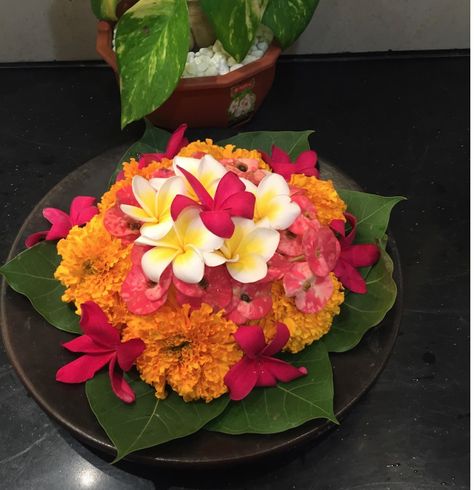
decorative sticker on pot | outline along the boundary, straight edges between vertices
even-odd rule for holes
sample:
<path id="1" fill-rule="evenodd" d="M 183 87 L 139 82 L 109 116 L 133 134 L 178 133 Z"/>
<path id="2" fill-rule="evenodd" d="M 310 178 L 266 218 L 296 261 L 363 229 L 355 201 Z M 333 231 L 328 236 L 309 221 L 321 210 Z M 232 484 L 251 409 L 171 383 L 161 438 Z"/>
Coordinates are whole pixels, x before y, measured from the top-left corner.
<path id="1" fill-rule="evenodd" d="M 256 95 L 253 90 L 255 83 L 255 79 L 253 78 L 233 87 L 230 89 L 231 101 L 228 110 L 229 124 L 234 125 L 243 122 L 251 117 L 251 116 L 255 110 L 256 99 Z"/>

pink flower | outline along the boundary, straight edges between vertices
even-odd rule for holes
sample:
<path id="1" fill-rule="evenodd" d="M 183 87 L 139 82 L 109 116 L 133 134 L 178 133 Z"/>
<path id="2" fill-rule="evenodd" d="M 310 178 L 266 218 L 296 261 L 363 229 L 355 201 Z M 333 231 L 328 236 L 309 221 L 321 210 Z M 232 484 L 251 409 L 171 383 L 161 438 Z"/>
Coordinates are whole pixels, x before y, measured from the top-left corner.
<path id="1" fill-rule="evenodd" d="M 321 310 L 325 305 L 333 293 L 333 284 L 330 276 L 320 277 L 315 276 L 307 262 L 299 262 L 294 264 L 288 272 L 283 276 L 283 283 L 285 294 L 289 297 L 295 297 L 295 304 L 298 309 L 305 313 L 315 313 Z"/>
<path id="2" fill-rule="evenodd" d="M 44 208 L 43 215 L 52 225 L 50 229 L 46 231 L 42 231 L 31 234 L 25 241 L 26 247 L 30 248 L 40 241 L 45 240 L 55 240 L 66 237 L 73 226 L 80 226 L 85 224 L 93 218 L 99 212 L 95 204 L 95 198 L 86 196 L 77 196 L 72 200 L 69 215 L 60 209 L 52 208 Z"/>
<path id="3" fill-rule="evenodd" d="M 256 185 L 264 178 L 267 173 L 265 170 L 259 168 L 258 164 L 258 160 L 251 158 L 240 158 L 238 159 L 230 158 L 220 160 L 220 163 L 229 171 L 235 173 L 238 177 L 247 179 L 248 180 Z"/>
<path id="4" fill-rule="evenodd" d="M 135 399 L 135 394 L 123 377 L 123 371 L 129 371 L 137 357 L 141 355 L 145 348 L 144 342 L 140 339 L 132 339 L 122 343 L 119 331 L 110 324 L 105 314 L 96 303 L 89 301 L 81 305 L 82 313 L 80 324 L 84 334 L 62 345 L 72 352 L 84 353 L 84 355 L 69 363 L 58 370 L 56 374 L 56 380 L 65 383 L 82 383 L 93 377 L 97 371 L 108 364 L 111 385 L 116 396 L 126 403 L 132 403 Z M 115 369 L 118 363 L 120 370 Z"/>
<path id="5" fill-rule="evenodd" d="M 153 161 L 160 161 L 164 158 L 171 159 L 178 154 L 181 149 L 188 144 L 188 140 L 183 136 L 188 126 L 185 124 L 181 124 L 172 134 L 167 144 L 165 152 L 161 153 L 146 153 L 141 155 L 138 162 L 138 168 L 140 169 L 148 166 Z M 122 169 L 118 174 L 116 178 L 116 182 L 124 179 L 124 173 Z"/>
<path id="6" fill-rule="evenodd" d="M 169 266 L 161 275 L 159 283 L 155 283 L 149 280 L 144 274 L 141 265 L 141 260 L 145 252 L 152 248 L 150 247 L 135 245 L 132 249 L 131 259 L 132 261 L 132 267 L 122 285 L 120 294 L 130 312 L 139 315 L 147 315 L 157 310 L 166 302 L 168 290 L 170 286 L 172 278 L 171 268 Z"/>
<path id="7" fill-rule="evenodd" d="M 220 179 L 213 199 L 198 179 L 184 168 L 178 167 L 186 178 L 198 197 L 200 203 L 195 201 L 189 197 L 182 195 L 177 195 L 174 199 L 171 206 L 171 216 L 175 222 L 182 210 L 190 206 L 201 207 L 201 211 L 200 216 L 207 229 L 216 235 L 223 238 L 230 238 L 234 232 L 235 226 L 231 218 L 234 217 L 243 217 L 248 219 L 252 219 L 254 215 L 255 197 L 251 192 L 245 191 L 245 185 L 233 172 L 228 172 Z"/>
<path id="8" fill-rule="evenodd" d="M 135 221 L 121 211 L 120 206 L 122 204 L 126 204 L 135 206 L 139 206 L 139 205 L 135 198 L 132 190 L 132 186 L 128 186 L 117 191 L 117 201 L 114 207 L 107 210 L 104 216 L 104 226 L 111 235 L 121 239 L 123 244 L 130 244 L 139 236 L 140 232 L 141 223 Z"/>
<path id="9" fill-rule="evenodd" d="M 303 237 L 302 244 L 303 252 L 313 274 L 319 277 L 325 277 L 334 269 L 340 254 L 341 247 L 336 237 L 330 228 L 325 226 L 321 226 L 316 220 L 313 220 L 305 233 Z"/>
<path id="10" fill-rule="evenodd" d="M 237 324 L 242 324 L 250 320 L 256 320 L 264 317 L 272 308 L 271 283 L 254 283 L 244 284 L 234 281 L 233 290 L 233 296 L 231 301 L 226 310 L 228 319 Z"/>
<path id="11" fill-rule="evenodd" d="M 374 244 L 360 244 L 352 245 L 356 235 L 356 229 L 357 221 L 356 217 L 349 213 L 345 213 L 344 215 L 351 228 L 350 232 L 346 236 L 344 220 L 333 220 L 330 225 L 333 230 L 339 233 L 339 240 L 341 247 L 341 252 L 334 269 L 334 273 L 340 280 L 344 287 L 355 293 L 364 294 L 367 292 L 367 287 L 364 279 L 357 268 L 370 266 L 374 264 L 379 260 L 380 254 L 378 247 Z"/>
<path id="12" fill-rule="evenodd" d="M 317 169 L 317 155 L 315 151 L 311 150 L 307 150 L 301 153 L 296 159 L 293 164 L 289 155 L 279 147 L 272 145 L 272 151 L 271 156 L 262 151 L 262 156 L 265 162 L 272 168 L 273 172 L 282 175 L 286 180 L 290 180 L 292 174 L 303 174 L 307 176 L 312 176 L 319 177 L 319 172 Z"/>
<path id="13" fill-rule="evenodd" d="M 245 353 L 242 359 L 232 367 L 224 377 L 224 381 L 229 390 L 231 399 L 237 401 L 246 397 L 254 387 L 265 387 L 274 386 L 279 382 L 289 382 L 307 374 L 307 369 L 303 367 L 297 368 L 282 360 L 272 357 L 281 350 L 289 340 L 289 331 L 284 323 L 276 323 L 276 335 L 267 345 L 263 331 L 259 326 L 241 326 L 234 335 L 236 341 Z"/>
<path id="14" fill-rule="evenodd" d="M 224 266 L 217 267 L 206 267 L 203 279 L 197 284 L 190 284 L 173 277 L 173 281 L 176 291 L 176 298 L 179 304 L 190 304 L 192 308 L 199 308 L 202 303 L 206 303 L 212 306 L 216 311 L 227 308 L 232 298 L 232 285 L 230 276 Z"/>

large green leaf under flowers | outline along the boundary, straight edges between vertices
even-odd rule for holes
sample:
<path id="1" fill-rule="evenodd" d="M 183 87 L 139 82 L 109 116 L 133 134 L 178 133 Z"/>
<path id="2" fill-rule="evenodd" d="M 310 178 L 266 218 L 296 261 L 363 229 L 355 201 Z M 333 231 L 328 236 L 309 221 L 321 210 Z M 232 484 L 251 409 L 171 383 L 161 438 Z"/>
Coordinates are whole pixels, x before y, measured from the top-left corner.
<path id="1" fill-rule="evenodd" d="M 303 366 L 308 369 L 308 375 L 286 384 L 280 383 L 275 387 L 254 389 L 245 399 L 239 402 L 231 402 L 224 413 L 208 424 L 205 429 L 232 434 L 254 433 L 265 434 L 281 432 L 298 426 L 312 419 L 323 418 L 337 423 L 333 410 L 333 382 L 332 369 L 327 350 L 323 343 L 317 342 L 295 355 L 286 354 L 284 359 L 298 367 Z"/>
<path id="2" fill-rule="evenodd" d="M 269 0 L 200 0 L 201 7 L 210 21 L 217 36 L 226 51 L 232 55 L 237 61 L 241 61 L 249 51 L 254 39 Z"/>
<path id="3" fill-rule="evenodd" d="M 116 39 L 116 51 L 120 76 L 120 86 L 122 106 L 122 127 L 133 121 L 143 117 L 161 105 L 171 95 L 179 81 L 185 65 L 188 49 L 189 26 L 186 0 L 141 0 L 126 11 L 117 24 Z"/>
<path id="4" fill-rule="evenodd" d="M 209 403 L 200 401 L 187 403 L 173 391 L 165 400 L 160 400 L 155 397 L 155 390 L 149 385 L 140 380 L 137 375 L 129 376 L 128 380 L 137 397 L 133 404 L 126 404 L 116 397 L 111 388 L 108 373 L 102 372 L 86 383 L 86 392 L 89 403 L 97 419 L 117 449 L 116 462 L 131 452 L 150 447 L 192 434 L 216 417 L 225 409 L 229 401 L 228 397 L 224 396 Z"/>
<path id="5" fill-rule="evenodd" d="M 232 144 L 240 148 L 263 150 L 270 154 L 273 144 L 287 152 L 293 160 L 302 152 L 310 149 L 308 138 L 314 132 L 310 130 L 305 131 L 267 131 L 245 132 L 224 140 L 218 142 L 219 145 L 223 146 L 228 144 Z"/>
<path id="6" fill-rule="evenodd" d="M 61 330 L 73 333 L 81 333 L 79 325 L 79 317 L 74 313 L 74 309 L 60 299 L 66 289 L 54 277 L 54 273 L 60 262 L 60 257 L 57 253 L 55 242 L 42 242 L 22 252 L 6 264 L 0 268 L 0 272 L 5 278 L 11 288 L 27 297 L 35 309 L 52 325 Z"/>
<path id="7" fill-rule="evenodd" d="M 271 29 L 282 48 L 285 49 L 291 45 L 301 34 L 307 26 L 310 21 L 320 0 L 270 0 L 262 21 L 267 26 Z"/>

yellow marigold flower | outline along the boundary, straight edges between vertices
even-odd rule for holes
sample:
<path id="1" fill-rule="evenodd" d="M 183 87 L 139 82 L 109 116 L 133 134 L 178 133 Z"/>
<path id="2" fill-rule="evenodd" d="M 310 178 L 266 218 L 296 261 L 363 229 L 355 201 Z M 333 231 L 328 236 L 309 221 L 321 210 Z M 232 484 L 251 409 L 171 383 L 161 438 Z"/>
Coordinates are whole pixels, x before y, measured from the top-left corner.
<path id="1" fill-rule="evenodd" d="M 145 352 L 137 359 L 136 364 L 142 378 L 145 382 L 154 386 L 157 398 L 166 398 L 165 387 L 167 383 L 186 401 L 196 400 L 201 398 L 208 402 L 224 394 L 227 390 L 223 380 L 230 367 L 240 360 L 242 354 L 232 335 L 237 328 L 234 323 L 225 319 L 222 312 L 214 313 L 212 307 L 203 303 L 199 310 L 190 311 L 189 304 L 179 308 L 172 308 L 166 305 L 153 314 L 145 316 L 131 315 L 123 332 L 123 339 L 141 338 L 146 344 Z"/>
<path id="2" fill-rule="evenodd" d="M 344 294 L 342 291 L 342 286 L 333 273 L 330 274 L 334 285 L 334 291 L 323 310 L 310 314 L 301 312 L 296 308 L 293 298 L 286 297 L 281 281 L 275 282 L 272 286 L 273 311 L 258 323 L 264 330 L 267 339 L 271 339 L 275 334 L 275 322 L 281 322 L 287 325 L 290 332 L 290 339 L 284 349 L 295 354 L 330 331 L 334 316 L 338 315 L 340 310 L 340 305 L 344 300 Z"/>
<path id="3" fill-rule="evenodd" d="M 55 277 L 67 288 L 61 299 L 65 302 L 74 302 L 76 306 L 76 313 L 80 314 L 80 304 L 90 300 L 96 302 L 105 312 L 113 325 L 118 326 L 125 322 L 128 312 L 119 295 L 121 286 L 131 266 L 130 257 L 131 245 L 124 246 L 119 239 L 112 237 L 104 228 L 101 215 L 97 215 L 83 227 L 73 227 L 66 238 L 59 241 L 57 248 L 62 260 L 55 272 Z"/>
<path id="4" fill-rule="evenodd" d="M 223 147 L 214 144 L 212 139 L 206 139 L 204 142 L 199 140 L 191 143 L 181 149 L 178 156 L 191 157 L 196 153 L 203 152 L 212 156 L 217 160 L 228 159 L 250 158 L 255 159 L 258 161 L 259 168 L 270 170 L 269 166 L 262 160 L 260 152 L 256 150 L 250 150 L 237 148 L 233 145 L 230 144 Z"/>
<path id="5" fill-rule="evenodd" d="M 302 174 L 292 174 L 290 184 L 305 189 L 308 197 L 312 202 L 316 208 L 317 217 L 320 223 L 327 226 L 333 219 L 341 219 L 345 221 L 343 214 L 346 210 L 346 206 L 344 202 L 339 196 L 336 191 L 331 180 L 321 180 L 314 177 L 309 177 Z"/>

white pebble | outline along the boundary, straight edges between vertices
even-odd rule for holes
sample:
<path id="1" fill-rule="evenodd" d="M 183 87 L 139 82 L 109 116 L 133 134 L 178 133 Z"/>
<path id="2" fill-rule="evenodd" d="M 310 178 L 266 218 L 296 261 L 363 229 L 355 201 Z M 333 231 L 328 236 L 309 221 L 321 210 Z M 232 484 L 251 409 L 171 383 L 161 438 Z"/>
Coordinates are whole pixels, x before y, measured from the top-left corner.
<path id="1" fill-rule="evenodd" d="M 252 52 L 252 56 L 253 56 L 258 59 L 259 58 L 261 58 L 263 56 L 264 52 L 260 50 L 256 50 Z"/>
<path id="2" fill-rule="evenodd" d="M 257 58 L 251 55 L 248 55 L 243 59 L 242 64 L 244 65 L 248 64 L 257 60 Z"/>
<path id="3" fill-rule="evenodd" d="M 231 72 L 236 70 L 244 66 L 245 65 L 237 63 L 231 66 L 229 71 L 231 71 Z"/>
<path id="4" fill-rule="evenodd" d="M 236 64 L 237 64 L 237 62 L 234 57 L 230 57 L 227 59 L 227 63 L 229 67 L 231 67 Z"/>
<path id="5" fill-rule="evenodd" d="M 269 45 L 268 44 L 266 41 L 262 41 L 257 44 L 258 49 L 262 51 L 264 54 L 267 50 Z"/>
<path id="6" fill-rule="evenodd" d="M 218 70 L 218 74 L 220 75 L 224 75 L 230 72 L 229 68 L 226 66 L 223 67 L 219 67 Z"/>

